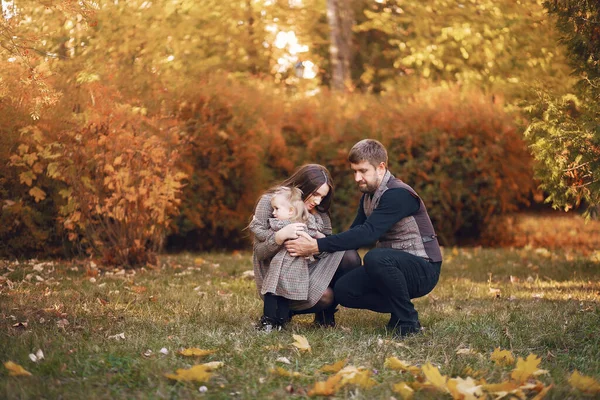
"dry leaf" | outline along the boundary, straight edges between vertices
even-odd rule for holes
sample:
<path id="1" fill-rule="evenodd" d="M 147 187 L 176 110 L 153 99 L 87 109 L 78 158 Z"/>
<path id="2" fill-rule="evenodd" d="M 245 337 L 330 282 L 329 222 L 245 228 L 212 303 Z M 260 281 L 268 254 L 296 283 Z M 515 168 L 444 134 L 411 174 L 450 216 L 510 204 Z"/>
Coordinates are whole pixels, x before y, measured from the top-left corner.
<path id="1" fill-rule="evenodd" d="M 457 356 L 458 355 L 471 355 L 478 354 L 471 349 L 469 348 L 463 348 L 456 351 Z"/>
<path id="2" fill-rule="evenodd" d="M 457 378 L 449 379 L 447 386 L 451 394 L 454 399 L 469 400 L 477 400 L 483 396 L 482 386 L 478 384 L 473 378 L 469 377 L 465 379 L 458 377 Z"/>
<path id="3" fill-rule="evenodd" d="M 490 357 L 490 359 L 496 363 L 498 365 L 508 366 L 513 364 L 515 360 L 511 352 L 507 350 L 501 350 L 498 346 L 492 353 Z"/>
<path id="4" fill-rule="evenodd" d="M 523 383 L 525 382 L 538 371 L 539 371 L 538 366 L 542 360 L 534 354 L 529 354 L 527 358 L 524 360 L 520 357 L 518 358 L 516 368 L 512 371 L 511 376 L 512 379 L 518 382 Z"/>
<path id="5" fill-rule="evenodd" d="M 276 360 L 276 362 L 279 362 L 287 364 L 291 364 L 290 360 L 288 358 L 284 357 L 278 357 Z"/>
<path id="6" fill-rule="evenodd" d="M 405 382 L 401 382 L 397 384 L 394 384 L 392 390 L 396 393 L 400 394 L 404 400 L 410 400 L 413 398 L 415 390 L 408 386 Z"/>
<path id="7" fill-rule="evenodd" d="M 291 344 L 301 351 L 306 351 L 311 352 L 311 347 L 308 341 L 305 336 L 294 334 L 292 335 L 295 340 L 295 342 Z"/>
<path id="8" fill-rule="evenodd" d="M 368 370 L 354 367 L 346 367 L 338 372 L 336 375 L 342 375 L 342 385 L 352 384 L 367 389 L 377 384 L 377 381 L 371 378 L 372 371 Z"/>
<path id="9" fill-rule="evenodd" d="M 337 374 L 328 378 L 326 381 L 316 382 L 314 388 L 308 391 L 308 396 L 331 396 L 335 394 L 341 388 L 342 384 L 341 385 L 342 376 Z"/>
<path id="10" fill-rule="evenodd" d="M 568 380 L 571 386 L 587 394 L 596 394 L 600 393 L 600 383 L 592 377 L 583 375 L 581 375 L 576 369 L 571 375 Z"/>
<path id="11" fill-rule="evenodd" d="M 389 368 L 395 370 L 403 371 L 411 373 L 413 375 L 420 375 L 421 369 L 415 366 L 411 366 L 407 363 L 398 359 L 397 357 L 390 357 L 385 360 L 384 365 L 385 368 Z"/>
<path id="12" fill-rule="evenodd" d="M 552 384 L 547 387 L 545 387 L 531 400 L 542 400 L 553 386 Z"/>
<path id="13" fill-rule="evenodd" d="M 207 350 L 196 348 L 189 348 L 187 349 L 183 349 L 179 351 L 179 355 L 180 354 L 184 356 L 191 356 L 200 357 L 215 353 L 217 351 L 215 350 Z"/>
<path id="14" fill-rule="evenodd" d="M 117 334 L 109 336 L 108 335 L 108 339 L 122 340 L 126 339 L 125 338 L 124 332 L 122 333 Z"/>
<path id="15" fill-rule="evenodd" d="M 302 374 L 298 372 L 293 372 L 286 370 L 283 368 L 278 366 L 278 367 L 270 369 L 269 370 L 270 373 L 278 376 L 291 377 L 298 377 L 302 376 Z"/>
<path id="16" fill-rule="evenodd" d="M 4 363 L 4 365 L 8 370 L 9 372 L 9 376 L 31 376 L 32 374 L 24 369 L 23 367 L 11 361 L 8 361 Z"/>
<path id="17" fill-rule="evenodd" d="M 349 359 L 346 359 L 338 361 L 336 363 L 332 364 L 328 364 L 321 367 L 318 371 L 326 373 L 328 372 L 335 373 L 339 372 L 346 364 L 348 360 Z"/>
<path id="18" fill-rule="evenodd" d="M 139 294 L 143 293 L 147 291 L 147 288 L 144 286 L 132 286 L 131 289 L 134 292 L 138 294 Z"/>
<path id="19" fill-rule="evenodd" d="M 427 380 L 429 382 L 434 386 L 440 390 L 446 392 L 448 391 L 447 384 L 447 377 L 442 375 L 441 374 L 438 368 L 434 366 L 427 362 L 421 369 Z"/>
<path id="20" fill-rule="evenodd" d="M 224 365 L 224 362 L 218 361 L 213 361 L 211 362 L 210 362 L 202 364 L 208 371 L 213 371 L 220 368 Z"/>
<path id="21" fill-rule="evenodd" d="M 188 381 L 207 382 L 211 378 L 212 374 L 209 368 L 204 365 L 196 365 L 188 369 L 177 369 L 175 374 L 169 374 L 171 373 L 164 374 L 167 378 L 178 381 Z"/>
<path id="22" fill-rule="evenodd" d="M 29 357 L 32 362 L 37 362 L 45 358 L 42 350 L 41 349 L 37 349 L 39 350 L 34 354 L 33 353 L 29 354 Z"/>

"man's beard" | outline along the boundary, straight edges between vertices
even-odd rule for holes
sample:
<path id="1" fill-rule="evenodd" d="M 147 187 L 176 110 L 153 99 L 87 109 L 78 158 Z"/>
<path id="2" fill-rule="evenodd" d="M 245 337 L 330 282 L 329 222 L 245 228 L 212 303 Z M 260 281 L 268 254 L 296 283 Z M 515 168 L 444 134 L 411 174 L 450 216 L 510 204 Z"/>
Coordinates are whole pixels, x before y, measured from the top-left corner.
<path id="1" fill-rule="evenodd" d="M 364 185 L 360 185 L 358 186 L 359 190 L 363 193 L 367 193 L 368 194 L 373 193 L 377 190 L 378 186 L 375 184 L 369 184 L 368 182 Z"/>

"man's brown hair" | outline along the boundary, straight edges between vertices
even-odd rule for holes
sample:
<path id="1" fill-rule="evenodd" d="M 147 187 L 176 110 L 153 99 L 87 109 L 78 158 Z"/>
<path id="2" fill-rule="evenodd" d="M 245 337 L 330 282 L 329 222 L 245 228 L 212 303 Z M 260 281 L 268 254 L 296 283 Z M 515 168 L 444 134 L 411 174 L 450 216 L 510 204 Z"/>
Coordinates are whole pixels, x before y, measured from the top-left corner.
<path id="1" fill-rule="evenodd" d="M 387 168 L 388 158 L 387 152 L 383 144 L 376 140 L 372 139 L 365 139 L 356 143 L 349 152 L 348 159 L 350 163 L 357 164 L 363 161 L 366 161 L 374 167 L 377 167 L 383 161 Z"/>

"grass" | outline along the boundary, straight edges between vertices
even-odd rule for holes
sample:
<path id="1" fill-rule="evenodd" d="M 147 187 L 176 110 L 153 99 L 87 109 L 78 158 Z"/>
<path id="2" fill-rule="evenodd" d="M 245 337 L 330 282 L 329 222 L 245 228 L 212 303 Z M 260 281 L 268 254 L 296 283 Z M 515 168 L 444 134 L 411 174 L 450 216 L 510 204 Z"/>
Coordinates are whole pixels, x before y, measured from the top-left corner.
<path id="1" fill-rule="evenodd" d="M 546 394 L 548 399 L 589 398 L 570 386 L 568 379 L 574 369 L 600 380 L 600 260 L 597 252 L 570 247 L 561 240 L 559 250 L 530 244 L 523 248 L 445 248 L 441 281 L 431 294 L 415 301 L 425 333 L 396 343 L 384 330 L 388 315 L 342 308 L 337 314 L 337 329 L 312 328 L 310 316 L 295 317 L 288 330 L 270 334 L 257 333 L 252 326 L 260 315 L 261 303 L 255 294 L 254 281 L 243 278 L 243 272 L 252 268 L 250 253 L 164 255 L 157 269 L 101 271 L 99 275 L 84 262 L 0 262 L 0 361 L 15 361 L 33 374 L 28 377 L 9 377 L 6 369 L 0 370 L 0 397 L 10 399 L 33 398 L 164 399 L 209 398 L 213 399 L 304 398 L 314 383 L 327 377 L 315 371 L 322 366 L 348 357 L 349 364 L 369 368 L 378 384 L 369 389 L 346 386 L 335 395 L 340 398 L 364 399 L 402 397 L 392 392 L 392 384 L 412 379 L 382 366 L 386 358 L 393 356 L 417 366 L 430 362 L 446 376 L 477 377 L 496 383 L 507 379 L 514 366 L 500 367 L 489 359 L 497 346 L 523 358 L 532 353 L 541 358 L 540 368 L 550 371 L 538 380 L 555 386 Z M 225 362 L 208 383 L 176 383 L 163 376 L 208 360 Z M 177 355 L 178 349 L 194 347 L 217 350 L 212 354 L 197 360 Z M 307 337 L 313 352 L 301 353 L 291 345 L 293 332 Z M 564 238 L 554 221 L 545 217 L 530 225 Z M 301 377 L 281 377 L 267 371 L 276 366 L 302 373 Z M 415 398 L 451 398 L 431 391 L 416 392 Z M 34 364 L 27 356 L 42 348 L 46 358 Z M 459 349 L 471 348 L 471 354 L 456 354 Z M 289 365 L 275 361 L 280 357 L 289 358 Z M 564 229 L 580 229 L 566 223 Z M 125 339 L 113 338 L 123 332 Z"/>

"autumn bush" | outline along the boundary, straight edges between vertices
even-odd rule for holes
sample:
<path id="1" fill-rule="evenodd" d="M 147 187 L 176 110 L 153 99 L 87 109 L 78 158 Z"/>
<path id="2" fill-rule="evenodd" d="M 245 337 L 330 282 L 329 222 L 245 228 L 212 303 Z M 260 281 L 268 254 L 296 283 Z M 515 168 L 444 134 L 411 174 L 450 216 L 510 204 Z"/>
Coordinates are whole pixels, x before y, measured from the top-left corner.
<path id="1" fill-rule="evenodd" d="M 183 191 L 181 211 L 175 222 L 174 231 L 169 239 L 169 249 L 174 250 L 185 248 L 190 250 L 239 247 L 246 244 L 249 234 L 243 229 L 248 223 L 253 208 L 261 192 L 274 182 L 290 173 L 296 164 L 286 158 L 285 154 L 281 154 L 278 145 L 281 141 L 279 130 L 283 109 L 282 102 L 271 92 L 248 85 L 244 85 L 223 78 L 218 80 L 206 80 L 180 94 L 183 100 L 177 104 L 176 114 L 185 132 L 180 168 L 190 177 Z"/>
<path id="2" fill-rule="evenodd" d="M 61 184 L 43 176 L 38 177 L 49 193 L 41 202 L 30 195 L 31 187 L 25 184 L 30 178 L 11 166 L 9 161 L 12 154 L 16 152 L 21 142 L 20 130 L 34 122 L 28 107 L 28 97 L 34 94 L 34 90 L 26 91 L 16 98 L 7 94 L 23 92 L 20 82 L 8 79 L 0 80 L 0 257 L 7 258 L 64 255 L 64 251 L 68 244 L 64 241 L 60 227 L 57 223 L 56 218 L 61 201 L 58 192 Z M 1 60 L 0 67 L 9 75 L 20 76 L 19 66 Z M 29 159 L 30 167 L 39 168 L 34 159 Z"/>
<path id="3" fill-rule="evenodd" d="M 431 90 L 407 98 L 390 96 L 380 97 L 357 95 L 341 96 L 326 92 L 317 96 L 287 101 L 276 101 L 261 89 L 233 85 L 204 87 L 192 102 L 186 102 L 178 115 L 187 122 L 189 136 L 185 156 L 186 173 L 190 175 L 179 225 L 180 232 L 189 235 L 171 238 L 174 242 L 186 237 L 191 248 L 239 247 L 248 236 L 244 230 L 256 200 L 263 190 L 287 176 L 295 167 L 308 162 L 322 163 L 331 170 L 336 186 L 336 199 L 331 211 L 337 230 L 344 230 L 354 217 L 359 196 L 349 170 L 347 154 L 354 142 L 367 137 L 376 138 L 388 146 L 391 172 L 415 188 L 424 199 L 442 242 L 446 244 L 478 240 L 485 231 L 502 232 L 500 216 L 516 210 L 519 204 L 526 203 L 533 185 L 531 161 L 512 116 L 504 112 L 501 107 L 480 93 L 463 93 L 456 88 Z"/>
<path id="4" fill-rule="evenodd" d="M 57 217 L 68 234 L 69 240 L 77 243 L 90 254 L 101 254 L 105 263 L 132 266 L 155 262 L 155 253 L 161 248 L 165 232 L 178 208 L 180 192 L 185 175 L 175 167 L 178 159 L 177 145 L 179 138 L 178 126 L 172 119 L 145 116 L 145 110 L 122 101 L 115 89 L 97 82 L 83 83 L 85 98 L 79 99 L 79 113 L 65 112 L 66 104 L 56 108 L 54 115 L 50 113 L 38 122 L 22 129 L 22 143 L 11 157 L 11 164 L 21 171 L 21 180 L 31 188 L 30 193 L 37 201 L 45 201 L 48 191 L 36 178 L 46 176 L 66 185 L 59 193 L 65 199 Z M 74 98 L 64 99 L 72 103 Z"/>

